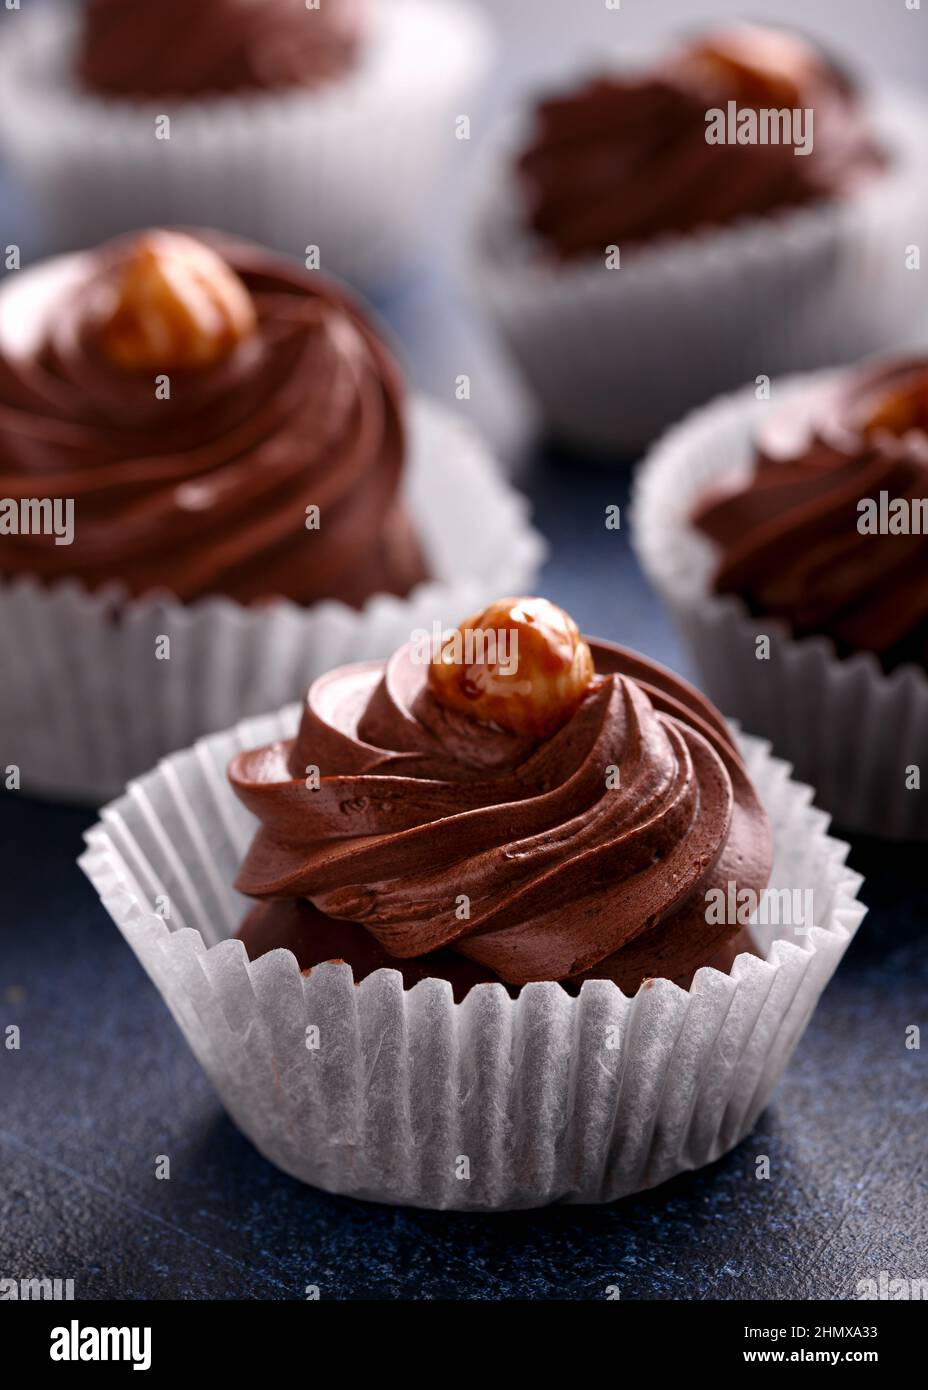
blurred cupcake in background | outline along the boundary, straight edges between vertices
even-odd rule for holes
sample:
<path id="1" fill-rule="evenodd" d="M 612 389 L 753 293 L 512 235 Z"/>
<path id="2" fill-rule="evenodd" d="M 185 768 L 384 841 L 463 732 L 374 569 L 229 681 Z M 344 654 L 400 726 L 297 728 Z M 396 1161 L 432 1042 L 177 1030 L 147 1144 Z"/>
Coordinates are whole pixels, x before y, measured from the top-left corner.
<path id="1" fill-rule="evenodd" d="M 323 276 L 255 245 L 212 232 L 150 231 L 8 276 L 0 292 L 0 495 L 10 502 L 0 552 L 0 637 L 10 665 L 0 696 L 4 763 L 21 767 L 24 788 L 97 799 L 168 751 L 227 721 L 299 697 L 312 677 L 338 660 L 387 652 L 417 624 L 451 620 L 463 602 L 527 581 L 540 555 L 540 542 L 526 524 L 523 500 L 502 484 L 481 445 L 434 406 L 406 401 L 399 370 L 362 310 Z"/>
<path id="2" fill-rule="evenodd" d="M 371 27 L 371 0 L 327 0 L 314 6 L 302 0 L 201 0 L 195 7 L 178 0 L 153 5 L 124 0 L 85 0 L 76 64 L 79 81 L 92 92 L 133 98 L 179 96 L 193 99 L 211 93 L 275 90 L 291 86 L 311 89 L 344 75 L 357 66 Z"/>
<path id="3" fill-rule="evenodd" d="M 906 250 L 928 236 L 928 107 L 890 93 L 869 102 L 813 43 L 784 31 L 739 25 L 695 39 L 647 68 L 602 73 L 542 102 L 497 150 L 474 227 L 473 262 L 480 296 L 526 377 L 548 430 L 569 444 L 609 455 L 631 455 L 690 406 L 755 376 L 849 360 L 897 342 L 928 306 L 906 263 Z"/>
<path id="4" fill-rule="evenodd" d="M 611 1200 L 716 1159 L 751 1131 L 864 913 L 843 846 L 826 835 L 827 818 L 760 741 L 735 737 L 706 699 L 676 676 L 629 650 L 582 637 L 566 613 L 541 598 L 497 600 L 430 647 L 407 642 L 387 660 L 337 668 L 315 682 L 302 706 L 240 726 L 170 759 L 108 809 L 88 838 L 83 868 L 159 990 L 234 1119 L 266 1157 L 305 1182 L 368 1199 L 474 1211 Z M 262 899 L 247 915 L 241 892 Z"/>
<path id="5" fill-rule="evenodd" d="M 844 828 L 897 839 L 928 837 L 928 690 L 928 358 L 905 357 L 774 383 L 769 403 L 747 390 L 713 403 L 667 434 L 641 470 L 635 507 L 635 542 L 643 566 L 669 604 L 694 655 L 703 684 L 720 707 L 754 733 L 763 734 L 816 788 L 819 801 Z"/>
<path id="6" fill-rule="evenodd" d="M 226 0 L 167 0 L 88 0 L 78 8 L 52 3 L 9 21 L 0 60 L 0 145 L 17 178 L 32 196 L 48 251 L 88 246 L 114 234 L 166 221 L 219 226 L 302 258 L 314 246 L 322 269 L 368 287 L 383 285 L 415 262 L 429 224 L 460 108 L 470 99 L 486 67 L 491 46 L 485 22 L 460 0 Z"/>

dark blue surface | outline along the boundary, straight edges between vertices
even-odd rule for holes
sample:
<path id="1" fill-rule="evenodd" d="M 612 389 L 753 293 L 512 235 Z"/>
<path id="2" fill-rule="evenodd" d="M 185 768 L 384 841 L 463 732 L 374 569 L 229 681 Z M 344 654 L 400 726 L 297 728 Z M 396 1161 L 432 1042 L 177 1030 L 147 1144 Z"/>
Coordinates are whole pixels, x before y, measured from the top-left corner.
<path id="1" fill-rule="evenodd" d="M 0 942 L 0 1035 L 10 1022 L 21 1028 L 21 1050 L 0 1050 L 0 1275 L 73 1277 L 78 1297 L 300 1299 L 311 1283 L 327 1298 L 603 1298 L 607 1284 L 619 1284 L 624 1299 L 848 1298 L 866 1276 L 923 1276 L 928 1269 L 927 1052 L 905 1050 L 906 1025 L 928 1023 L 927 889 L 921 851 L 856 844 L 852 862 L 870 878 L 864 893 L 872 912 L 825 996 L 781 1086 L 753 1136 L 716 1166 L 607 1208 L 573 1208 L 500 1216 L 465 1216 L 376 1207 L 304 1188 L 266 1163 L 228 1121 L 163 1005 L 74 863 L 91 812 L 45 806 L 10 793 L 0 798 L 0 872 L 3 884 Z M 626 531 L 605 531 L 604 506 L 625 501 L 626 487 L 617 477 L 550 460 L 534 466 L 523 479 L 556 552 L 540 588 L 572 611 L 586 630 L 626 642 L 682 670 L 685 666 L 660 609 L 635 569 Z M 170 1181 L 154 1178 L 157 1155 L 171 1157 Z M 771 1180 L 754 1178 L 758 1154 L 770 1156 Z"/>

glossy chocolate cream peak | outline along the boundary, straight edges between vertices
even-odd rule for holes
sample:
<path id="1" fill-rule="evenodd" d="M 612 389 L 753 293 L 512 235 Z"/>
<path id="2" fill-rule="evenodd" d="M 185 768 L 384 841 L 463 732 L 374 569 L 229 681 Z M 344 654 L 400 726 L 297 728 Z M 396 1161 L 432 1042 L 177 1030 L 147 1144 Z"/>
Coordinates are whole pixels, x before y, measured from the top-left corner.
<path id="1" fill-rule="evenodd" d="M 909 359 L 842 373 L 808 394 L 799 408 L 778 412 L 758 438 L 752 474 L 745 480 L 711 490 L 699 502 L 692 521 L 720 550 L 713 581 L 715 592 L 741 596 L 753 613 L 784 619 L 796 637 L 820 634 L 830 637 L 842 657 L 861 650 L 875 653 L 887 671 L 907 661 L 928 665 L 928 360 Z"/>
<path id="2" fill-rule="evenodd" d="M 354 67 L 369 30 L 369 0 L 326 0 L 317 8 L 308 8 L 304 0 L 86 0 L 78 54 L 78 74 L 85 86 L 101 93 L 134 97 L 163 96 L 194 97 L 207 94 L 299 86 L 312 87 L 338 77 Z"/>
<path id="3" fill-rule="evenodd" d="M 429 972 L 462 984 L 444 965 L 450 957 L 512 987 L 540 979 L 574 985 L 586 978 L 609 978 L 631 992 L 649 975 L 679 979 L 717 958 L 738 927 L 706 923 L 706 891 L 733 883 L 759 892 L 768 882 L 772 843 L 766 817 L 720 715 L 696 691 L 664 670 L 618 647 L 591 642 L 596 674 L 578 707 L 557 732 L 541 741 L 474 720 L 437 702 L 410 645 L 388 660 L 343 667 L 313 683 L 296 740 L 238 754 L 230 766 L 230 784 L 261 824 L 237 878 L 240 891 L 264 900 L 306 899 L 320 914 L 362 927 L 387 955 L 382 963 L 429 961 Z M 243 932 L 252 955 L 276 945 L 293 944 L 302 965 L 336 955 L 351 960 L 349 947 L 311 946 L 315 920 L 268 900 L 263 918 L 252 915 Z M 303 938 L 287 933 L 298 921 Z"/>
<path id="4" fill-rule="evenodd" d="M 402 389 L 396 366 L 357 306 L 322 276 L 254 245 L 203 232 L 193 237 L 157 232 L 115 241 L 92 252 L 9 277 L 0 296 L 0 496 L 74 499 L 74 544 L 57 546 L 50 535 L 4 536 L 0 548 L 0 575 L 31 574 L 46 582 L 77 576 L 90 590 L 117 580 L 135 596 L 161 588 L 186 601 L 220 593 L 246 603 L 279 595 L 303 603 L 333 597 L 357 606 L 376 591 L 405 594 L 426 572 L 399 494 L 405 447 Z M 156 389 L 158 355 L 162 343 L 170 395 Z M 153 281 L 139 247 L 157 251 Z M 307 506 L 319 506 L 319 527 L 307 529 Z"/>
<path id="5" fill-rule="evenodd" d="M 659 239 L 845 195 L 886 163 L 849 81 L 808 43 L 785 32 L 743 25 L 702 37 L 646 70 L 626 75 L 604 74 L 571 91 L 542 102 L 536 112 L 533 139 L 517 163 L 531 228 L 558 258 L 601 255 L 614 243 L 623 251 Z M 739 109 L 813 109 L 812 153 L 796 156 L 792 144 L 707 144 L 707 110 L 726 109 L 731 100 Z"/>

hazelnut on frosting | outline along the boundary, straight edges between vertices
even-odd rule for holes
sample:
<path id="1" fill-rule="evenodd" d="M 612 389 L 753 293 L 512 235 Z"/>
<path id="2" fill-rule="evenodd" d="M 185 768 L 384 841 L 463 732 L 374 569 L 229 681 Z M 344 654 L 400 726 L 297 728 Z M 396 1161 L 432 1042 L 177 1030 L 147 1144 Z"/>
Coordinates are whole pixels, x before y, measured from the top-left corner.
<path id="1" fill-rule="evenodd" d="M 786 31 L 742 24 L 696 39 L 670 60 L 670 66 L 692 79 L 704 81 L 710 87 L 723 85 L 742 101 L 790 107 L 799 104 L 803 91 L 812 87 L 821 68 L 821 61 L 807 41 Z"/>
<path id="2" fill-rule="evenodd" d="M 593 680 L 593 662 L 588 644 L 581 638 L 575 622 L 562 610 L 544 598 L 502 599 L 466 621 L 443 645 L 429 669 L 429 688 L 440 704 L 511 732 L 540 738 L 549 736 L 571 716 Z M 488 641 L 492 644 L 493 660 L 485 660 Z"/>
<path id="3" fill-rule="evenodd" d="M 113 364 L 131 370 L 171 371 L 211 366 L 228 356 L 239 343 L 256 332 L 256 315 L 253 301 L 242 281 L 214 250 L 192 237 L 175 232 L 151 231 L 128 244 L 100 328 L 100 347 Z"/>
<path id="4" fill-rule="evenodd" d="M 864 423 L 864 431 L 869 434 L 881 430 L 899 438 L 915 430 L 928 438 L 928 366 L 923 364 L 921 368 L 903 376 L 886 388 L 877 391 L 874 400 L 867 410 Z"/>
<path id="5" fill-rule="evenodd" d="M 398 369 L 357 303 L 324 276 L 264 248 L 214 232 L 150 230 L 18 273 L 0 318 L 0 496 L 33 494 L 41 476 L 43 491 L 76 501 L 74 544 L 57 546 L 40 533 L 6 537 L 0 551 L 0 576 L 27 574 L 46 584 L 73 577 L 91 591 L 116 582 L 134 597 L 165 589 L 184 603 L 219 594 L 246 604 L 278 596 L 307 604 L 330 597 L 358 607 L 375 593 L 407 594 L 428 573 L 401 492 L 406 453 L 404 392 Z M 319 528 L 307 529 L 309 505 L 318 509 Z"/>

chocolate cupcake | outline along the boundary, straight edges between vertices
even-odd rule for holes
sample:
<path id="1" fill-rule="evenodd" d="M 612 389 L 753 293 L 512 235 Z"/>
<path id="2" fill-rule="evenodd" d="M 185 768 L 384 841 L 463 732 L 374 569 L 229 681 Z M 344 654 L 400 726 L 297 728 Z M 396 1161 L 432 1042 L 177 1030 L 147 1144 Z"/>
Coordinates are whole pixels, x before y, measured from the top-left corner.
<path id="1" fill-rule="evenodd" d="M 216 235 L 156 231 L 108 245 L 12 283 L 3 298 L 0 333 L 0 495 L 13 496 L 41 489 L 72 499 L 80 521 L 68 546 L 43 533 L 7 537 L 0 555 L 0 576 L 34 575 L 46 582 L 73 576 L 91 591 L 116 580 L 134 597 L 165 589 L 186 603 L 218 593 L 244 603 L 280 597 L 307 604 L 331 597 L 358 607 L 375 592 L 405 594 L 428 575 L 400 490 L 406 448 L 403 392 L 398 369 L 363 315 L 336 286 L 263 249 Z M 319 508 L 318 530 L 306 510 Z"/>
<path id="2" fill-rule="evenodd" d="M 358 935 L 371 936 L 387 957 L 424 963 L 437 951 L 463 960 L 511 986 L 548 979 L 576 987 L 585 979 L 610 979 L 632 993 L 647 976 L 686 980 L 721 953 L 739 924 L 706 921 L 706 894 L 732 883 L 758 896 L 766 886 L 770 865 L 769 826 L 733 741 L 716 712 L 695 690 L 642 658 L 603 643 L 586 644 L 560 609 L 542 600 L 502 601 L 465 623 L 428 667 L 412 644 L 387 661 L 342 668 L 313 683 L 295 742 L 240 754 L 229 771 L 234 791 L 261 823 L 236 885 L 249 896 L 284 900 L 248 922 L 245 938 L 252 954 L 277 945 L 286 910 L 302 964 L 317 964 L 316 924 L 292 914 L 287 900 L 306 899 L 319 912 L 328 950 L 343 937 L 338 955 L 350 962 Z M 517 653 L 513 668 L 455 662 L 457 646 L 499 632 Z M 338 937 L 332 917 L 348 922 Z"/>
<path id="3" fill-rule="evenodd" d="M 668 238 L 679 237 L 808 204 L 844 197 L 883 169 L 887 161 L 850 81 L 809 44 L 786 33 L 740 27 L 693 42 L 639 75 L 603 75 L 564 95 L 544 100 L 536 110 L 534 139 L 516 164 L 524 187 L 528 224 L 548 254 L 563 260 L 601 255 L 611 241 L 632 253 Z M 766 107 L 801 112 L 796 143 L 723 143 L 707 140 L 707 110 L 720 111 L 719 134 L 727 137 L 728 101 L 743 115 L 756 116 Z M 746 137 L 753 132 L 742 120 Z"/>
<path id="4" fill-rule="evenodd" d="M 610 454 L 635 451 L 684 410 L 750 375 L 849 359 L 887 345 L 914 318 L 904 252 L 925 226 L 924 198 L 928 177 L 924 148 L 928 114 L 891 98 L 867 102 L 849 77 L 808 41 L 783 31 L 739 25 L 700 37 L 641 70 L 605 71 L 541 102 L 498 161 L 497 177 L 477 222 L 476 266 L 484 298 L 534 390 L 549 429 L 573 444 Z"/>
<path id="5" fill-rule="evenodd" d="M 487 561 L 523 578 L 537 557 L 537 542 L 521 523 L 521 507 L 461 445 L 460 429 L 414 406 L 410 416 L 398 368 L 362 310 L 326 278 L 261 248 L 214 233 L 154 231 L 9 276 L 0 295 L 0 631 L 18 670 L 3 691 L 5 756 L 33 787 L 95 795 L 142 769 L 161 753 L 227 719 L 301 693 L 333 652 L 361 657 L 389 647 L 418 620 L 446 613 L 474 586 L 467 536 L 445 537 L 451 515 L 464 526 L 475 511 L 486 528 Z M 58 659 L 68 664 L 68 681 L 52 679 Z"/>
<path id="6" fill-rule="evenodd" d="M 172 0 L 164 6 L 145 0 L 91 0 L 82 6 L 49 3 L 15 17 L 0 53 L 0 146 L 18 179 L 36 203 L 46 239 L 42 251 L 61 251 L 159 222 L 218 226 L 302 258 L 311 250 L 323 269 L 367 287 L 388 283 L 419 255 L 459 109 L 465 108 L 488 62 L 490 43 L 485 23 L 456 0 L 328 0 L 314 8 L 299 0 Z"/>
<path id="7" fill-rule="evenodd" d="M 721 555 L 711 582 L 714 593 L 740 596 L 755 616 L 782 619 L 795 638 L 823 635 L 832 641 L 839 656 L 871 651 L 888 672 L 910 661 L 928 672 L 928 362 L 907 360 L 854 372 L 811 393 L 802 413 L 786 412 L 759 432 L 752 474 L 748 481 L 713 490 L 698 502 L 692 523 L 718 546 Z"/>
<path id="8" fill-rule="evenodd" d="M 610 1200 L 716 1158 L 751 1130 L 863 912 L 841 847 L 824 834 L 825 818 L 758 742 L 733 736 L 710 704 L 678 678 L 623 649 L 581 639 L 568 617 L 543 600 L 504 600 L 430 647 L 416 638 L 386 663 L 345 666 L 316 682 L 303 708 L 244 725 L 167 761 L 110 810 L 104 824 L 91 831 L 82 863 L 241 1127 L 272 1161 L 306 1182 L 375 1200 L 477 1210 Z M 766 910 L 799 892 L 811 906 L 800 922 Z M 263 899 L 242 925 L 237 888 Z M 152 912 L 167 895 L 169 915 Z"/>
<path id="9" fill-rule="evenodd" d="M 925 838 L 928 820 L 919 772 L 928 762 L 928 594 L 920 574 L 928 554 L 928 362 L 907 357 L 773 385 L 771 404 L 744 393 L 713 405 L 671 433 L 645 468 L 639 492 L 637 534 L 642 562 L 670 602 L 694 648 L 703 681 L 714 698 L 750 730 L 765 735 L 817 788 L 820 801 L 846 828 L 899 838 Z"/>
<path id="10" fill-rule="evenodd" d="M 372 12 L 369 0 L 325 0 L 325 5 L 307 6 L 304 0 L 200 0 L 194 7 L 182 0 L 173 0 L 153 6 L 147 0 L 86 0 L 79 34 L 76 64 L 79 81 L 95 93 L 130 97 L 180 97 L 194 99 L 216 93 L 239 93 L 251 90 L 274 91 L 289 87 L 312 88 L 349 74 L 357 66 L 371 32 Z"/>

